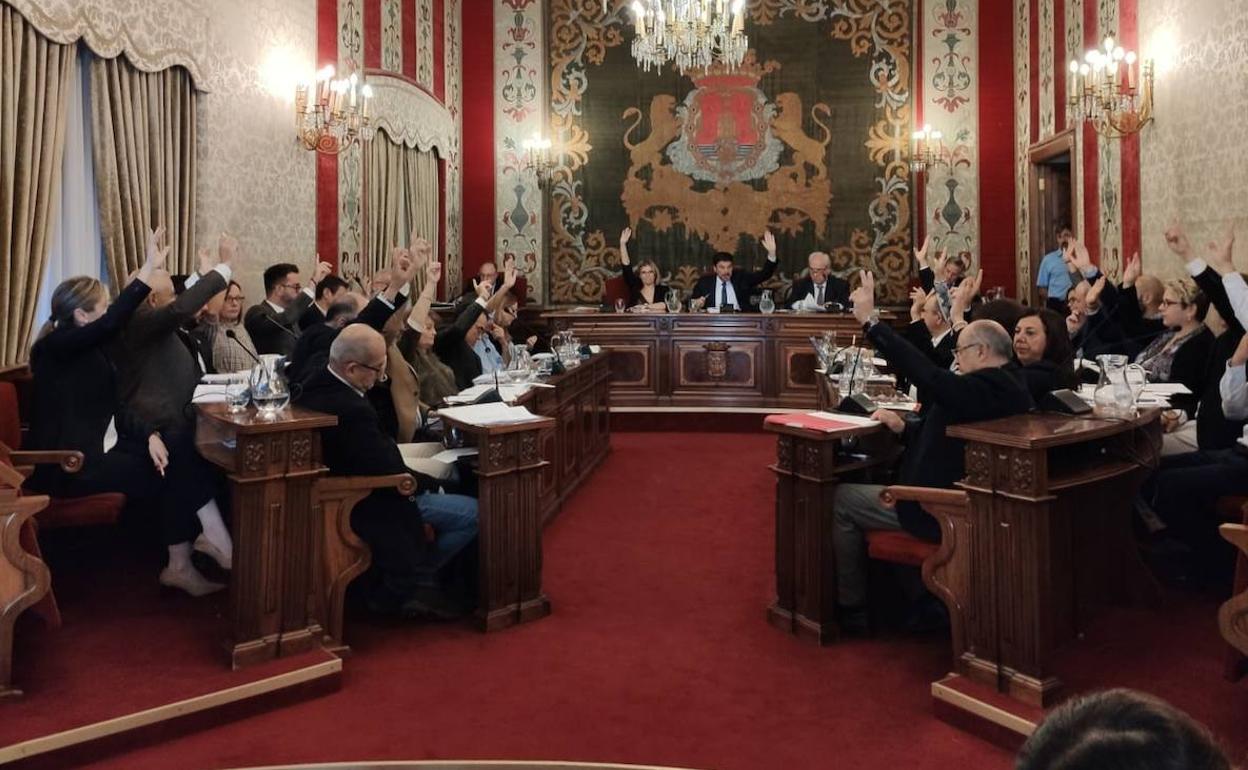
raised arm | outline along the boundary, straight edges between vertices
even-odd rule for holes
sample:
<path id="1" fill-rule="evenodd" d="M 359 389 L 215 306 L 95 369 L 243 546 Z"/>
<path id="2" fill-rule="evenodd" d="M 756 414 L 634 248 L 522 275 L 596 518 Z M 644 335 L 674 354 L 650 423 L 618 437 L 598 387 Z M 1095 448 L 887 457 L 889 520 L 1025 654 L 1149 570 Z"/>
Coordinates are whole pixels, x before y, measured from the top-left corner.
<path id="1" fill-rule="evenodd" d="M 777 267 L 777 248 L 774 234 L 769 230 L 762 236 L 762 243 L 767 253 L 767 258 L 762 269 L 746 274 L 746 284 L 751 288 L 755 287 L 772 277 Z"/>
<path id="2" fill-rule="evenodd" d="M 1228 324 L 1238 325 L 1240 332 L 1248 327 L 1248 287 L 1245 283 L 1243 276 L 1236 271 L 1233 260 L 1234 231 L 1232 226 L 1221 241 L 1209 243 L 1207 259 L 1209 267 L 1219 276 L 1215 279 L 1211 275 L 1205 284 L 1197 277 L 1197 282 L 1210 298 Z M 1212 286 L 1216 279 L 1217 287 Z"/>

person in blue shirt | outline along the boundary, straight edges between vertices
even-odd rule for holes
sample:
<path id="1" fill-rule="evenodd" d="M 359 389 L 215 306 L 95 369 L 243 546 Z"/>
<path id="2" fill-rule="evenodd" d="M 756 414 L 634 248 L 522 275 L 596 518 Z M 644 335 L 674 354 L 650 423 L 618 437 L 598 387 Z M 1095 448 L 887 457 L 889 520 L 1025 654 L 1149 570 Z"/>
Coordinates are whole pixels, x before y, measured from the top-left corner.
<path id="1" fill-rule="evenodd" d="M 1038 288 L 1041 301 L 1064 316 L 1069 312 L 1066 303 L 1067 296 L 1072 287 L 1069 269 L 1063 258 L 1063 251 L 1069 246 L 1072 236 L 1070 226 L 1060 223 L 1056 229 L 1057 248 L 1044 256 L 1039 266 L 1036 284 Z"/>

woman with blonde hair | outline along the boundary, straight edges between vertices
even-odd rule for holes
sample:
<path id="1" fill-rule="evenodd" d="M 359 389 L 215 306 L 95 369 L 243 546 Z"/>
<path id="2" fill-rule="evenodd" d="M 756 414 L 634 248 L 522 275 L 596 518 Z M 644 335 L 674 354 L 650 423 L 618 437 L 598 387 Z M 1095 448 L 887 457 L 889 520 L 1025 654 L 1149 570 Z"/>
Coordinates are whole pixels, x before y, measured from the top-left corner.
<path id="1" fill-rule="evenodd" d="M 658 283 L 659 268 L 653 260 L 644 260 L 638 266 L 636 272 L 632 268 L 627 246 L 632 234 L 631 227 L 626 227 L 621 233 L 619 247 L 623 277 L 630 290 L 629 307 L 635 310 L 648 311 L 666 311 L 666 300 L 670 289 L 667 285 Z"/>
<path id="2" fill-rule="evenodd" d="M 1194 411 L 1199 398 L 1205 389 L 1209 358 L 1215 337 L 1204 322 L 1210 303 L 1204 293 L 1189 279 L 1165 281 L 1160 307 L 1163 322 L 1167 329 L 1140 352 L 1134 361 L 1145 369 L 1150 382 L 1164 382 L 1181 383 L 1191 391 L 1191 395 L 1177 399 L 1175 406 L 1185 409 L 1190 416 Z"/>
<path id="3" fill-rule="evenodd" d="M 163 246 L 163 227 L 149 234 L 145 262 L 135 277 L 110 306 L 107 291 L 97 279 L 79 276 L 63 281 L 52 294 L 52 317 L 31 350 L 34 400 L 30 444 L 33 449 L 72 449 L 82 452 L 85 458 L 80 472 L 68 475 L 57 466 L 40 465 L 28 483 L 31 489 L 65 498 L 110 492 L 125 493 L 128 502 L 151 501 L 159 511 L 168 553 L 168 563 L 160 575 L 160 583 L 197 596 L 219 590 L 225 586 L 208 581 L 191 563 L 192 542 L 200 532 L 199 511 L 212 500 L 197 498 L 195 491 L 196 458 L 178 458 L 174 463 L 162 436 L 125 408 L 120 399 L 115 371 L 105 348 L 117 336 L 150 293 L 154 275 L 162 270 L 169 248 Z M 221 554 L 230 550 L 227 532 L 224 543 L 205 544 L 203 549 L 228 562 Z M 110 442 L 109 423 L 115 423 L 116 443 Z"/>

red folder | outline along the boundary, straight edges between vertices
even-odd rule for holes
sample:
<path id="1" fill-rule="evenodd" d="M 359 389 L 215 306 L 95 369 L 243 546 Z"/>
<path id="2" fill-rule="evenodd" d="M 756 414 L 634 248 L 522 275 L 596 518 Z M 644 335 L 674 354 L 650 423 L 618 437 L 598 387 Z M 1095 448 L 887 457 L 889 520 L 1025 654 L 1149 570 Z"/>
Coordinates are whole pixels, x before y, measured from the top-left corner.
<path id="1" fill-rule="evenodd" d="M 773 414 L 765 418 L 765 424 L 780 425 L 791 427 L 795 427 L 831 433 L 842 430 L 860 429 L 865 426 L 851 422 L 831 419 L 807 413 L 793 413 L 789 414 Z"/>

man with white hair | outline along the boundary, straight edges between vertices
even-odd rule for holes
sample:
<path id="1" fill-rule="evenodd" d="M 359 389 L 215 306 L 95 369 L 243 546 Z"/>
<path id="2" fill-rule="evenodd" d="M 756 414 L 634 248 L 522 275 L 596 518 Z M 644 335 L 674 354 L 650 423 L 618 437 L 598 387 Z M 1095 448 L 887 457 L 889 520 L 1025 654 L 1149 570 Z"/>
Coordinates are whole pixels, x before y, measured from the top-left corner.
<path id="1" fill-rule="evenodd" d="M 792 285 L 785 303 L 794 310 L 823 311 L 831 303 L 837 303 L 843 308 L 848 304 L 849 284 L 831 273 L 831 257 L 825 252 L 817 251 L 809 254 L 807 275 L 795 281 Z"/>
<path id="2" fill-rule="evenodd" d="M 939 366 L 880 320 L 874 306 L 874 279 L 870 272 L 861 272 L 861 284 L 851 295 L 854 317 L 864 324 L 865 336 L 895 371 L 917 385 L 929 400 L 922 417 L 915 415 L 901 416 L 889 410 L 878 410 L 871 416 L 902 437 L 906 445 L 897 479 L 899 485 L 951 488 L 964 474 L 964 441 L 945 435 L 949 425 L 999 418 L 1027 412 L 1035 405 L 1017 372 L 1010 335 L 995 321 L 976 320 L 961 330 L 953 350 L 959 373 Z M 894 510 L 879 500 L 883 486 L 868 484 L 842 484 L 835 489 L 833 534 L 838 574 L 838 622 L 847 632 L 866 630 L 866 570 L 865 531 L 906 529 L 912 535 L 933 542 L 940 542 L 939 524 L 916 503 L 900 502 Z"/>
<path id="3" fill-rule="evenodd" d="M 372 549 L 373 563 L 381 578 L 369 604 L 375 608 L 414 617 L 451 618 L 464 611 L 440 590 L 437 572 L 477 536 L 477 500 L 465 496 L 435 493 L 437 481 L 416 473 L 417 493 L 406 497 L 392 489 L 376 490 L 354 507 L 350 525 Z M 328 364 L 306 381 L 299 405 L 338 417 L 337 426 L 321 429 L 324 460 L 333 475 L 411 474 L 393 437 L 387 434 L 367 394 L 387 369 L 387 348 L 383 335 L 365 324 L 349 324 L 337 335 L 330 348 Z M 426 545 L 425 525 L 430 525 L 436 537 L 433 545 Z"/>

